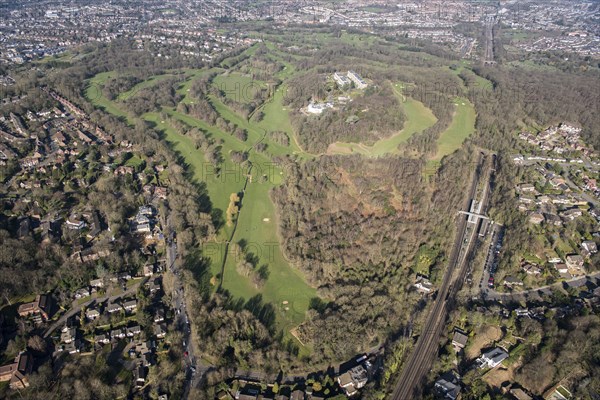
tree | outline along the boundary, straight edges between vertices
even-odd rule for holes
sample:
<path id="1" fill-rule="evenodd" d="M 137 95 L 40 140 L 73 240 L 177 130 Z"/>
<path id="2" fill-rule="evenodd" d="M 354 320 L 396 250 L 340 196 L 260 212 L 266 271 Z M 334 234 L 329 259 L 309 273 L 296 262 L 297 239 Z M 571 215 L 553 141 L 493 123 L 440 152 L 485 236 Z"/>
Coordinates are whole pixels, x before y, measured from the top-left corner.
<path id="1" fill-rule="evenodd" d="M 45 354 L 47 350 L 47 344 L 45 340 L 38 335 L 33 335 L 35 336 L 30 337 L 27 344 L 29 348 L 40 353 Z"/>

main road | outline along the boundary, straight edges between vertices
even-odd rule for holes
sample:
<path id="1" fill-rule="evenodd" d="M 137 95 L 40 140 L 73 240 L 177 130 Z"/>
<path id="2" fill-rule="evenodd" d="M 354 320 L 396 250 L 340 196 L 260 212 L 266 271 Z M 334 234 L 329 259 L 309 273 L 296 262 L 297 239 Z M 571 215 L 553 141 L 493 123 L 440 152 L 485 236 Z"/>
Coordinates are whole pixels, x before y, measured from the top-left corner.
<path id="1" fill-rule="evenodd" d="M 448 265 L 438 292 L 414 349 L 404 367 L 390 398 L 396 400 L 408 400 L 420 398 L 422 381 L 429 371 L 437 354 L 441 333 L 444 326 L 448 310 L 448 303 L 453 301 L 467 272 L 467 260 L 477 233 L 477 224 L 468 224 L 466 215 L 458 214 L 458 227 L 455 238 L 454 244 L 451 251 Z M 473 174 L 471 186 L 463 206 L 463 211 L 469 211 L 470 201 L 475 198 L 482 167 L 484 163 L 485 156 L 480 156 L 478 164 Z M 487 181 L 484 185 L 482 200 L 483 204 L 482 213 L 486 212 L 489 182 L 487 167 L 484 175 Z"/>

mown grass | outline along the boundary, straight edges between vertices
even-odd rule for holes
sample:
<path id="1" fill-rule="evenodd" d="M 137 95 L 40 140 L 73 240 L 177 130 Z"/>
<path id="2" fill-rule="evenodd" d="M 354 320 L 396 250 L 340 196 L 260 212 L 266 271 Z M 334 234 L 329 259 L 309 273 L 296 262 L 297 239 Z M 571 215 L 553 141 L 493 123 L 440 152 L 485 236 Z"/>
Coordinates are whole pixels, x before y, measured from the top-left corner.
<path id="1" fill-rule="evenodd" d="M 398 111 L 404 113 L 405 119 L 403 129 L 397 133 L 387 138 L 379 140 L 371 146 L 367 146 L 361 143 L 347 143 L 337 142 L 329 149 L 333 149 L 333 153 L 343 153 L 341 154 L 356 153 L 372 157 L 388 154 L 399 154 L 398 146 L 408 140 L 411 136 L 432 126 L 436 123 L 437 119 L 430 109 L 420 102 L 411 98 L 401 95 L 401 84 L 394 84 L 394 90 L 400 101 L 402 110 Z"/>
<path id="2" fill-rule="evenodd" d="M 213 166 L 205 161 L 203 151 L 196 148 L 192 138 L 181 134 L 161 118 L 159 111 L 145 114 L 141 118 L 154 124 L 157 130 L 163 132 L 165 139 L 183 158 L 198 182 L 205 182 L 213 207 L 225 211 L 228 205 L 230 194 L 242 191 L 246 177 L 247 165 L 239 166 L 230 160 L 230 151 L 250 151 L 249 161 L 254 165 L 252 177 L 243 196 L 238 225 L 233 242 L 245 241 L 248 250 L 258 258 L 258 266 L 268 264 L 270 275 L 263 287 L 256 287 L 250 278 L 242 276 L 236 270 L 238 259 L 230 254 L 226 262 L 223 277 L 223 288 L 229 291 L 233 296 L 247 299 L 257 294 L 262 294 L 264 302 L 272 303 L 277 310 L 278 327 L 287 331 L 303 321 L 310 299 L 316 295 L 316 290 L 308 285 L 300 272 L 289 265 L 282 252 L 277 231 L 278 224 L 275 206 L 270 198 L 270 190 L 284 181 L 283 171 L 271 161 L 271 156 L 295 153 L 300 153 L 300 149 L 292 145 L 288 148 L 269 141 L 266 155 L 249 149 L 256 143 L 264 139 L 267 130 L 283 130 L 292 133 L 287 114 L 283 112 L 280 98 L 267 103 L 264 108 L 265 118 L 259 123 L 245 120 L 226 106 L 218 99 L 210 97 L 215 109 L 225 118 L 248 130 L 248 140 L 244 142 L 202 121 L 171 109 L 161 109 L 171 117 L 200 128 L 216 139 L 223 140 L 221 151 L 224 159 L 220 176 L 216 174 Z M 109 100 L 102 95 L 101 86 L 110 78 L 117 75 L 113 72 L 100 74 L 89 80 L 86 96 L 93 104 L 116 116 L 125 118 L 132 125 L 133 118 L 118 102 Z M 207 246 L 206 252 L 212 261 L 212 271 L 215 275 L 221 272 L 223 249 L 232 232 L 232 227 L 225 225 L 220 231 L 216 241 Z M 196 77 L 209 71 L 189 71 L 189 79 L 177 90 L 185 94 Z M 216 82 L 241 82 L 242 75 L 230 74 L 216 78 Z M 144 87 L 149 87 L 160 79 L 164 79 L 169 76 L 161 74 L 161 78 L 153 77 L 135 86 L 134 90 Z M 194 101 L 186 96 L 185 102 Z"/>
<path id="3" fill-rule="evenodd" d="M 443 157 L 452 153 L 461 147 L 463 143 L 474 131 L 475 121 L 476 115 L 474 107 L 466 98 L 457 98 L 455 101 L 455 109 L 452 121 L 450 125 L 445 131 L 441 133 L 437 141 L 437 153 L 430 159 L 433 161 L 440 161 Z"/>
<path id="4" fill-rule="evenodd" d="M 267 88 L 267 84 L 263 81 L 257 80 L 249 76 L 234 72 L 218 75 L 213 81 L 213 85 L 224 94 L 225 97 L 239 103 L 248 104 L 254 101 L 254 95 L 262 90 Z"/>

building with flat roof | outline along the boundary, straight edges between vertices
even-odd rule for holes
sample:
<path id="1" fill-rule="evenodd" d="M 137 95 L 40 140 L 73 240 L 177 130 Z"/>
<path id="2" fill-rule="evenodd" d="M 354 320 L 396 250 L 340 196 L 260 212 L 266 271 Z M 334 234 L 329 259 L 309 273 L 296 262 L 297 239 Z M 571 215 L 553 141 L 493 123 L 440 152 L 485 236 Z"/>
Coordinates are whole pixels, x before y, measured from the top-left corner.
<path id="1" fill-rule="evenodd" d="M 350 86 L 352 82 L 350 80 L 347 76 L 342 74 L 338 72 L 333 73 L 333 77 L 338 86 L 342 89 L 347 87 Z"/>
<path id="2" fill-rule="evenodd" d="M 347 76 L 354 84 L 358 89 L 364 89 L 368 86 L 366 82 L 364 82 L 361 76 L 355 72 L 351 70 L 349 70 L 347 74 Z"/>

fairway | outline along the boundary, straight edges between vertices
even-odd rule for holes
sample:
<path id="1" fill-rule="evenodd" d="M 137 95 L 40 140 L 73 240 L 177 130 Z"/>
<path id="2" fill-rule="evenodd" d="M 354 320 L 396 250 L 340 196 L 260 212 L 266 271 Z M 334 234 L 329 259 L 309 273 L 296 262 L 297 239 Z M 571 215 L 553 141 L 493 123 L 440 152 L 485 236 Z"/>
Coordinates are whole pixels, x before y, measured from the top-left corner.
<path id="1" fill-rule="evenodd" d="M 230 159 L 230 151 L 249 151 L 249 160 L 253 166 L 252 175 L 243 195 L 238 224 L 232 243 L 245 242 L 247 251 L 257 257 L 257 266 L 268 265 L 269 277 L 262 287 L 257 287 L 250 277 L 240 276 L 235 265 L 241 260 L 229 253 L 224 267 L 222 286 L 234 296 L 246 299 L 261 293 L 264 303 L 272 303 L 276 311 L 278 328 L 284 330 L 289 338 L 289 331 L 304 321 L 310 299 L 316 296 L 316 290 L 308 285 L 299 270 L 292 268 L 284 257 L 279 242 L 277 213 L 269 195 L 271 189 L 283 182 L 285 176 L 278 166 L 271 161 L 271 156 L 302 152 L 293 144 L 286 147 L 267 141 L 268 149 L 264 154 L 251 150 L 254 144 L 265 139 L 265 133 L 269 130 L 281 130 L 291 132 L 288 116 L 282 109 L 281 95 L 264 107 L 265 118 L 259 123 L 246 121 L 219 100 L 211 96 L 210 100 L 220 115 L 248 130 L 248 140 L 244 142 L 203 121 L 170 109 L 163 109 L 170 117 L 205 130 L 213 138 L 221 141 L 224 161 L 221 167 L 221 174 L 216 173 L 212 164 L 205 162 L 203 152 L 196 147 L 192 138 L 181 134 L 160 117 L 158 111 L 144 114 L 141 118 L 156 125 L 156 130 L 163 131 L 166 140 L 183 158 L 197 181 L 205 182 L 213 207 L 224 211 L 228 207 L 230 193 L 242 193 L 247 175 L 248 166 L 235 164 Z M 129 124 L 134 124 L 134 118 L 116 101 L 111 101 L 102 94 L 102 85 L 110 78 L 118 76 L 114 71 L 97 75 L 90 80 L 85 94 L 93 104 L 116 116 L 125 118 Z M 220 274 L 227 241 L 233 232 L 233 227 L 226 224 L 219 231 L 215 242 L 207 244 L 202 252 L 212 260 L 211 269 L 214 276 Z M 127 92 L 121 94 L 120 98 L 124 98 L 142 88 L 148 88 L 174 74 L 164 74 L 143 81 Z M 203 75 L 208 71 L 188 70 L 188 78 L 179 91 L 186 92 L 196 77 Z M 234 74 L 220 79 L 228 84 L 232 82 L 240 84 L 249 82 L 248 78 Z M 137 165 L 141 160 L 136 157 L 129 162 Z M 233 81 L 226 80 L 233 77 Z M 192 101 L 186 97 L 185 101 Z"/>
<path id="2" fill-rule="evenodd" d="M 293 337 L 289 332 L 303 322 L 311 298 L 316 297 L 316 289 L 309 285 L 300 271 L 290 265 L 280 244 L 277 210 L 270 197 L 271 190 L 286 181 L 285 171 L 274 161 L 274 157 L 291 156 L 298 160 L 310 159 L 319 155 L 306 153 L 298 146 L 290 120 L 290 110 L 283 106 L 287 78 L 295 76 L 295 66 L 285 60 L 282 52 L 271 47 L 270 57 L 277 60 L 284 66 L 275 76 L 282 81 L 278 86 L 269 88 L 270 96 L 255 110 L 263 113 L 263 118 L 257 123 L 251 115 L 247 119 L 227 105 L 230 100 L 240 103 L 256 102 L 253 90 L 267 90 L 267 84 L 237 71 L 237 65 L 226 60 L 221 64 L 228 68 L 190 69 L 167 71 L 161 75 L 149 77 L 121 95 L 113 102 L 104 97 L 102 86 L 108 79 L 118 77 L 118 73 L 113 71 L 99 74 L 89 80 L 85 95 L 93 104 L 118 117 L 122 117 L 132 126 L 136 120 L 126 109 L 123 100 L 135 95 L 141 89 L 150 89 L 163 80 L 185 74 L 185 78 L 175 90 L 184 96 L 182 102 L 191 104 L 194 100 L 188 92 L 196 80 L 210 73 L 217 73 L 211 84 L 223 92 L 224 98 L 207 92 L 206 97 L 220 117 L 248 131 L 248 139 L 244 141 L 214 125 L 181 112 L 170 106 L 144 114 L 140 118 L 151 123 L 163 134 L 166 141 L 183 159 L 196 181 L 205 183 L 213 208 L 225 213 L 232 193 L 238 193 L 241 201 L 236 224 L 223 224 L 214 240 L 204 245 L 203 254 L 211 260 L 211 273 L 218 278 L 215 289 L 220 286 L 235 298 L 249 299 L 260 294 L 265 303 L 271 303 L 276 311 L 278 328 L 284 331 L 287 337 Z M 329 146 L 327 154 L 360 154 L 370 157 L 378 157 L 390 154 L 401 154 L 401 146 L 412 136 L 429 128 L 437 122 L 435 115 L 423 103 L 402 94 L 403 83 L 390 84 L 399 101 L 398 112 L 404 114 L 405 120 L 401 130 L 368 146 L 362 143 L 337 142 Z M 458 99 L 452 124 L 438 139 L 438 151 L 433 161 L 456 150 L 473 131 L 475 113 L 471 104 L 465 99 Z M 196 147 L 196 140 L 174 128 L 176 120 L 192 127 L 197 127 L 206 133 L 207 138 L 219 142 L 222 160 L 219 173 L 213 164 L 206 162 L 202 149 Z M 253 259 L 254 271 L 266 264 L 269 277 L 259 286 L 253 278 L 254 272 L 247 276 L 241 275 L 239 265 L 248 259 Z M 286 146 L 274 142 L 268 134 L 275 131 L 288 133 L 291 142 Z M 241 164 L 234 163 L 230 158 L 233 151 L 247 153 L 248 161 Z M 357 44 L 362 41 L 362 36 L 344 35 L 346 43 Z M 237 243 L 245 244 L 245 255 L 234 254 L 232 250 Z M 129 160 L 129 165 L 139 165 L 143 160 L 136 157 Z M 260 152 L 255 149 L 257 143 L 264 143 L 268 146 Z M 418 268 L 425 273 L 427 266 L 423 263 Z M 256 48 L 252 47 L 244 53 L 251 54 Z M 309 351 L 310 346 L 301 348 L 303 352 Z"/>
<path id="3" fill-rule="evenodd" d="M 460 148 L 465 139 L 469 137 L 474 131 L 476 115 L 474 107 L 466 98 L 457 98 L 455 101 L 455 109 L 452 121 L 448 129 L 441 133 L 437 141 L 437 153 L 430 159 L 433 161 L 440 161 L 443 157 L 452 153 Z"/>
<path id="4" fill-rule="evenodd" d="M 225 97 L 239 103 L 250 103 L 255 100 L 255 96 L 258 91 L 269 89 L 266 83 L 262 81 L 253 79 L 252 77 L 233 72 L 228 72 L 230 73 L 218 75 L 213 81 L 213 85 L 224 94 Z"/>
<path id="5" fill-rule="evenodd" d="M 437 122 L 437 119 L 430 109 L 418 101 L 408 97 L 402 96 L 398 85 L 394 85 L 394 91 L 400 100 L 401 106 L 405 116 L 405 120 L 403 129 L 397 133 L 387 138 L 377 141 L 372 146 L 368 146 L 361 143 L 350 143 L 336 142 L 329 146 L 328 150 L 328 154 L 354 154 L 356 153 L 372 157 L 381 156 L 387 154 L 399 154 L 398 146 L 408 140 L 411 136 L 432 126 Z"/>

